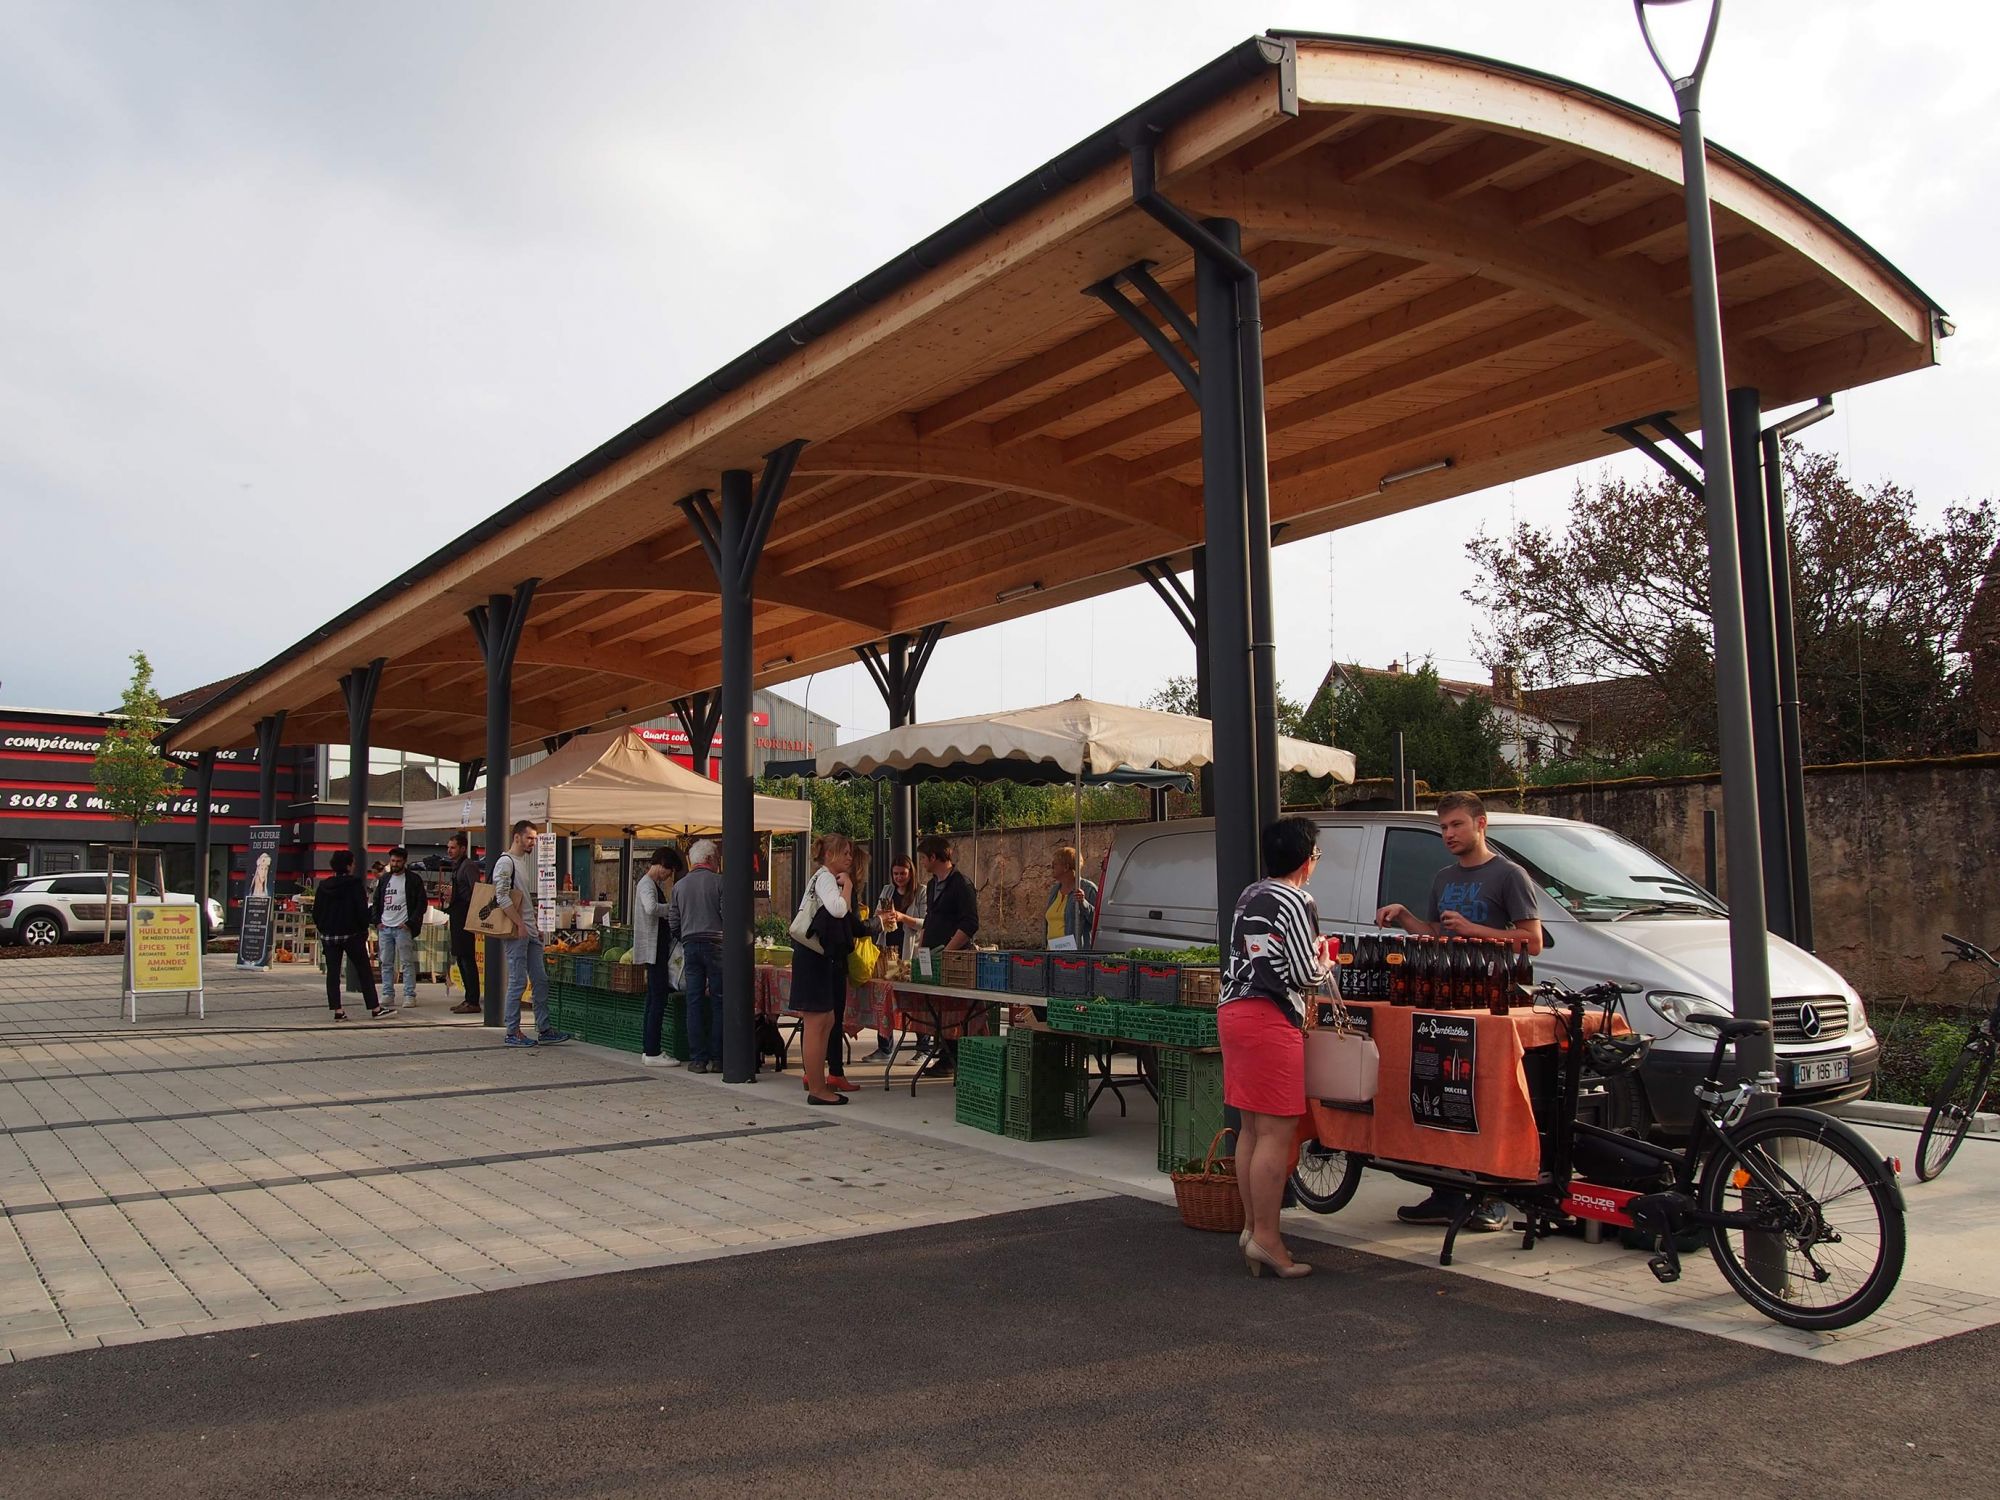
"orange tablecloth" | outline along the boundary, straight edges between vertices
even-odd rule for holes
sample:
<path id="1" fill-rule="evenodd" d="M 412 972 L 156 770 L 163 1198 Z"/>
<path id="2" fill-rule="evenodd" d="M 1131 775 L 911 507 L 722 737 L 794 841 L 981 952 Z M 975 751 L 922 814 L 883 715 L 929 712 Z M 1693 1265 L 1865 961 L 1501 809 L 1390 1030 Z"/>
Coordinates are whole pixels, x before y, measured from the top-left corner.
<path id="1" fill-rule="evenodd" d="M 1422 1125 L 1413 1117 L 1410 1088 L 1413 1016 L 1430 1013 L 1382 1003 L 1349 1002 L 1350 1009 L 1369 1014 L 1380 1055 L 1379 1085 L 1371 1114 L 1308 1102 L 1307 1122 L 1322 1144 L 1335 1149 L 1474 1172 L 1497 1178 L 1531 1180 L 1539 1176 L 1541 1150 L 1522 1061 L 1525 1047 L 1552 1044 L 1558 1037 L 1558 1018 L 1546 1010 L 1517 1009 L 1504 1018 L 1481 1012 L 1450 1012 L 1453 1019 L 1473 1021 L 1477 1029 L 1473 1086 L 1476 1133 Z"/>

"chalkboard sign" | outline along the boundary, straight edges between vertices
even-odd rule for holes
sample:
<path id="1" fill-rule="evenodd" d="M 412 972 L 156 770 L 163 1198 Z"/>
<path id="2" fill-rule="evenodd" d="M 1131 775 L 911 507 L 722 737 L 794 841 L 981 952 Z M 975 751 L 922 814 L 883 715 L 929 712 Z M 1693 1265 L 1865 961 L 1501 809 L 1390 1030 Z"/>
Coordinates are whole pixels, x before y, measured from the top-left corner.
<path id="1" fill-rule="evenodd" d="M 1438 1013 L 1418 1011 L 1412 1013 L 1410 1093 L 1412 1116 L 1417 1124 L 1431 1128 L 1469 1133 L 1478 1133 L 1474 1089 L 1477 1029 L 1475 1016 L 1465 1012 Z"/>

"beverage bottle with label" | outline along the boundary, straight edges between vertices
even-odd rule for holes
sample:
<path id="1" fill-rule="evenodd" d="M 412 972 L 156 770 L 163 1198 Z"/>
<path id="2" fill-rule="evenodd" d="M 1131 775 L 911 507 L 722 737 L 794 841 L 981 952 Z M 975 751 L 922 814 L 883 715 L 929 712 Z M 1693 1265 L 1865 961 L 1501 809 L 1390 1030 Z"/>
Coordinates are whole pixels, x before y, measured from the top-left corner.
<path id="1" fill-rule="evenodd" d="M 1392 947 L 1384 959 L 1386 998 L 1391 1005 L 1407 1007 L 1413 1003 L 1411 992 L 1411 977 L 1408 971 L 1405 954 L 1397 947 Z"/>
<path id="2" fill-rule="evenodd" d="M 1333 939 L 1338 946 L 1335 962 L 1335 981 L 1338 992 L 1345 998 L 1352 998 L 1359 994 L 1359 981 L 1355 974 L 1358 950 L 1358 944 L 1352 935 L 1342 934 Z"/>
<path id="3" fill-rule="evenodd" d="M 1356 935 L 1354 939 L 1354 963 L 1352 969 L 1353 988 L 1342 992 L 1350 998 L 1359 999 L 1371 999 L 1374 982 L 1370 972 L 1373 954 L 1370 935 L 1364 932 Z"/>
<path id="4" fill-rule="evenodd" d="M 1415 1005 L 1428 1008 L 1436 1007 L 1440 1002 L 1438 993 L 1437 940 L 1427 935 L 1419 935 L 1414 940 L 1414 980 L 1413 999 Z"/>
<path id="5" fill-rule="evenodd" d="M 1506 1016 L 1510 1011 L 1513 1001 L 1509 979 L 1509 957 L 1506 944 L 1488 943 L 1485 958 L 1486 991 L 1489 1013 L 1498 1016 Z"/>
<path id="6" fill-rule="evenodd" d="M 1520 1003 L 1530 1003 L 1535 983 L 1532 960 L 1526 948 L 1522 946 L 1514 949 L 1510 967 L 1510 979 Z"/>
<path id="7" fill-rule="evenodd" d="M 1471 986 L 1471 975 L 1468 963 L 1469 951 L 1466 939 L 1454 937 L 1446 940 L 1446 965 L 1449 989 L 1449 1008 L 1456 1010 L 1468 1008 Z"/>

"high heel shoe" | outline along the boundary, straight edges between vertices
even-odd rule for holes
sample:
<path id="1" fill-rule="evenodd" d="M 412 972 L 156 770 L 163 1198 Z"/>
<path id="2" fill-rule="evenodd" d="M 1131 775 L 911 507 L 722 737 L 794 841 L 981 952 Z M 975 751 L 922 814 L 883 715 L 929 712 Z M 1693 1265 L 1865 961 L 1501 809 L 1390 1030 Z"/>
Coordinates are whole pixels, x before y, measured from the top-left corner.
<path id="1" fill-rule="evenodd" d="M 1280 1278 L 1293 1279 L 1310 1275 L 1314 1267 L 1307 1263 L 1295 1261 L 1288 1265 L 1282 1264 L 1273 1257 L 1256 1240 L 1247 1240 L 1244 1246 L 1244 1256 L 1251 1277 L 1258 1277 L 1267 1269 Z"/>

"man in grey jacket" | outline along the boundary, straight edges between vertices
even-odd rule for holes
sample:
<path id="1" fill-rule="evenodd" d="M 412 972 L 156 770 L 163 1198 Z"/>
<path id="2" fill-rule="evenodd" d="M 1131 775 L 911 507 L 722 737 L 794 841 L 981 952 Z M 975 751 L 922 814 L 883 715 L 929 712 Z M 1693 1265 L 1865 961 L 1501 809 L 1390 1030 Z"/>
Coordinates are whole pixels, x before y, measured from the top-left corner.
<path id="1" fill-rule="evenodd" d="M 682 946 L 691 1072 L 705 1073 L 722 1071 L 722 888 L 715 866 L 718 852 L 713 840 L 699 840 L 689 852 L 690 872 L 675 883 L 668 904 L 669 935 Z"/>

